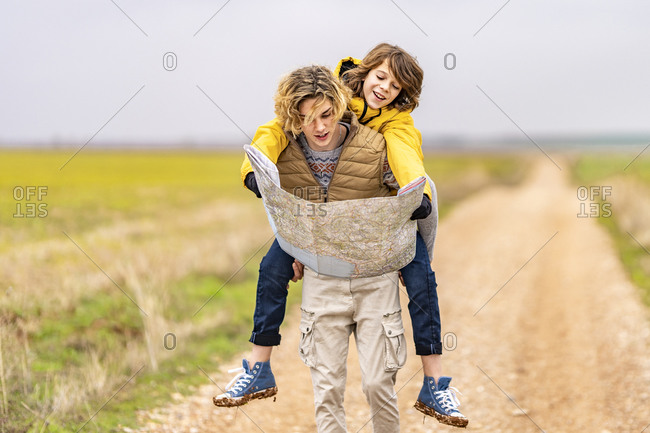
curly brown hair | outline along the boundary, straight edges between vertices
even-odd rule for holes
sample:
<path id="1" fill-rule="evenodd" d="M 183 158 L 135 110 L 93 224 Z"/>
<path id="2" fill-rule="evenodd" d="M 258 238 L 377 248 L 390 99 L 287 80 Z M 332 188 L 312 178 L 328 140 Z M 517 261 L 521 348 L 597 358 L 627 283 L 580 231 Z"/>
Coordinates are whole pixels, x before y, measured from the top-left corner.
<path id="1" fill-rule="evenodd" d="M 391 72 L 402 87 L 397 97 L 386 107 L 395 108 L 401 111 L 407 111 L 415 109 L 418 105 L 423 81 L 423 71 L 414 57 L 398 46 L 385 43 L 380 43 L 368 53 L 357 67 L 345 72 L 342 76 L 343 81 L 352 91 L 353 95 L 363 97 L 363 83 L 370 70 L 379 67 L 386 59 Z"/>
<path id="2" fill-rule="evenodd" d="M 308 125 L 314 120 L 315 114 L 326 101 L 331 102 L 333 119 L 337 122 L 343 115 L 351 98 L 350 90 L 337 79 L 328 67 L 313 65 L 294 70 L 282 78 L 274 98 L 275 102 L 275 113 L 285 131 L 289 131 L 295 136 L 299 136 L 303 124 Z M 310 112 L 302 119 L 300 115 L 299 107 L 302 102 L 311 98 L 317 98 Z"/>

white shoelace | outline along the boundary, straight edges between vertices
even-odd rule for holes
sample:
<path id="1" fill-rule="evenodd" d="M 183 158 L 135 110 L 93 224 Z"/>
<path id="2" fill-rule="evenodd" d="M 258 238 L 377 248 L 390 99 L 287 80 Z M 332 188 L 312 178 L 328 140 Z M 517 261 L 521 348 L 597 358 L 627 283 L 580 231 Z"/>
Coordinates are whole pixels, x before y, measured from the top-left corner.
<path id="1" fill-rule="evenodd" d="M 460 401 L 456 395 L 456 393 L 463 395 L 454 387 L 448 387 L 448 389 L 441 391 L 435 391 L 434 394 L 437 398 L 439 403 L 444 410 L 452 413 L 454 412 L 458 412 L 457 409 L 460 405 Z"/>
<path id="2" fill-rule="evenodd" d="M 243 390 L 248 384 L 250 384 L 253 377 L 252 375 L 246 373 L 243 367 L 228 370 L 228 373 L 241 372 L 231 380 L 226 387 L 226 393 L 230 393 L 232 391 L 238 392 Z"/>

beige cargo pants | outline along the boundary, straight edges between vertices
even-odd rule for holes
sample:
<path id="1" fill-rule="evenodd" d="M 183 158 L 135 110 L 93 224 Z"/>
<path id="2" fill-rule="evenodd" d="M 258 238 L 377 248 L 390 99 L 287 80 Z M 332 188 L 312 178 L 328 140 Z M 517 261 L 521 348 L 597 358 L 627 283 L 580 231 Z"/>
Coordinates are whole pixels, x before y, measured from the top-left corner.
<path id="1" fill-rule="evenodd" d="M 356 279 L 345 279 L 323 276 L 305 268 L 302 296 L 302 304 L 300 356 L 304 363 L 311 368 L 315 405 L 315 417 L 319 433 L 347 432 L 343 403 L 347 371 L 347 359 L 350 334 L 354 332 L 362 375 L 362 388 L 370 407 L 368 421 L 372 423 L 374 433 L 399 433 L 399 416 L 394 388 L 397 370 L 403 366 L 406 360 L 406 344 L 400 310 L 398 282 L 398 273 L 391 273 L 376 277 Z"/>

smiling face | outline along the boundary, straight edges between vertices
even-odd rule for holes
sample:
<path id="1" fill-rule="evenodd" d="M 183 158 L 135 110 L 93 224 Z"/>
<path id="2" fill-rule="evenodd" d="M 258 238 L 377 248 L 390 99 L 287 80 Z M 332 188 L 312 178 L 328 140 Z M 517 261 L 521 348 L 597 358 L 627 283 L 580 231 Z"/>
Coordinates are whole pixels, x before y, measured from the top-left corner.
<path id="1" fill-rule="evenodd" d="M 384 59 L 384 62 L 375 68 L 369 71 L 364 80 L 363 87 L 363 96 L 368 105 L 374 109 L 380 109 L 392 103 L 399 94 L 402 89 L 401 85 L 392 74 L 388 65 L 388 61 Z"/>
<path id="2" fill-rule="evenodd" d="M 300 118 L 304 120 L 301 129 L 307 140 L 308 145 L 312 150 L 321 151 L 332 150 L 336 148 L 339 142 L 340 135 L 338 119 L 334 119 L 332 103 L 329 99 L 326 99 L 318 105 L 316 97 L 303 100 L 299 106 Z M 304 123 L 306 119 L 311 119 L 313 115 L 313 119 L 309 124 Z"/>

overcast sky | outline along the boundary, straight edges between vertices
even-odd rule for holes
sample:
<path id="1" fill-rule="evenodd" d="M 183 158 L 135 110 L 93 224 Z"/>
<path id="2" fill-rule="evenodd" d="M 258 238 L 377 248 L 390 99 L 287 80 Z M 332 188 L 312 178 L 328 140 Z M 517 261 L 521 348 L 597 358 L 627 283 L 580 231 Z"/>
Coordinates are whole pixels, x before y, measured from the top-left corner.
<path id="1" fill-rule="evenodd" d="M 550 0 L 416 1 L 282 1 L 58 0 L 2 0 L 0 8 L 0 143 L 129 143 L 230 143 L 243 146 L 258 126 L 273 117 L 273 96 L 279 76 L 297 67 L 314 63 L 334 67 L 339 58 L 350 55 L 361 57 L 377 43 L 386 41 L 401 46 L 416 56 L 425 72 L 425 85 L 420 105 L 412 115 L 423 134 L 482 138 L 526 133 L 532 137 L 554 134 L 650 134 L 650 1 Z M 164 69 L 165 52 L 170 70 Z"/>

